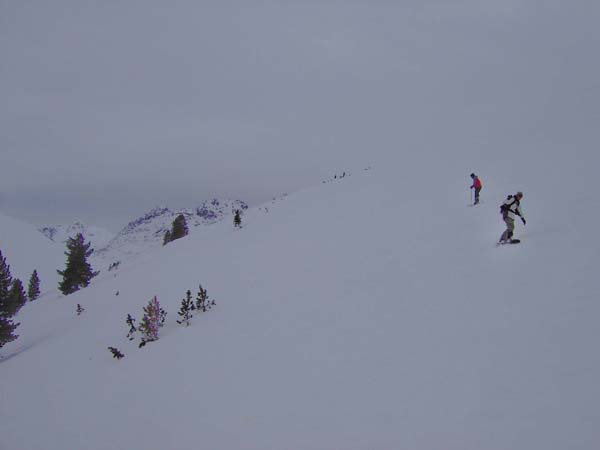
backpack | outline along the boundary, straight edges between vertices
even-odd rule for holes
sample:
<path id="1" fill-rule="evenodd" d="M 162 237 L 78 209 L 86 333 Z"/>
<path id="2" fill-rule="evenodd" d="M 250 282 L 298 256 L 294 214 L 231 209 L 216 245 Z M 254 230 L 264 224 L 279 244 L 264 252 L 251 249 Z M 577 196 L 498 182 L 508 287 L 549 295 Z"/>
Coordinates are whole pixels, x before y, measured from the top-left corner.
<path id="1" fill-rule="evenodd" d="M 500 205 L 500 212 L 504 218 L 507 216 L 510 209 L 515 203 L 518 203 L 518 199 L 512 195 L 508 195 L 507 199 L 504 203 Z M 513 202 L 509 203 L 511 204 L 506 204 L 506 201 L 512 199 L 514 198 Z"/>

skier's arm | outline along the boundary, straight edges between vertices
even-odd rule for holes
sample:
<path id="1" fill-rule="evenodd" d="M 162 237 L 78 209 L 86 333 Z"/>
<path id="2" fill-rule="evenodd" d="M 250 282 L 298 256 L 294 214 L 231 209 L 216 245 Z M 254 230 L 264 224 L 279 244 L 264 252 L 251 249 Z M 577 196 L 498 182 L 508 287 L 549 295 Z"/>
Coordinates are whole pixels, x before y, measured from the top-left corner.
<path id="1" fill-rule="evenodd" d="M 526 220 L 523 215 L 521 210 L 520 205 L 518 205 L 515 212 L 521 219 L 524 225 L 526 224 Z"/>

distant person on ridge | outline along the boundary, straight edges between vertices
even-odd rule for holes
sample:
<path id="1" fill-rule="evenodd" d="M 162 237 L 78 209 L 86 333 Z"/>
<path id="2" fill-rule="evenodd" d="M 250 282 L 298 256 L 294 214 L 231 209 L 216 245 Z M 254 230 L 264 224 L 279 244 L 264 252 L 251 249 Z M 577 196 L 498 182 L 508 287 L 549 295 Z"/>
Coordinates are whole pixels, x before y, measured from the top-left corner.
<path id="1" fill-rule="evenodd" d="M 234 222 L 234 227 L 239 228 L 241 228 L 241 214 L 239 209 L 235 211 Z"/>
<path id="2" fill-rule="evenodd" d="M 514 195 L 509 195 L 504 203 L 501 205 L 500 209 L 504 221 L 507 227 L 500 238 L 499 244 L 510 243 L 517 243 L 521 241 L 517 239 L 513 239 L 513 236 L 515 224 L 515 216 L 520 216 L 522 221 L 525 226 L 526 222 L 520 207 L 520 202 L 523 197 L 523 193 L 519 191 Z"/>
<path id="3" fill-rule="evenodd" d="M 480 200 L 480 192 L 482 188 L 482 184 L 481 181 L 478 176 L 471 172 L 470 177 L 472 178 L 473 182 L 471 186 L 470 185 L 470 189 L 474 189 L 474 201 L 473 205 L 475 205 L 479 204 Z"/>

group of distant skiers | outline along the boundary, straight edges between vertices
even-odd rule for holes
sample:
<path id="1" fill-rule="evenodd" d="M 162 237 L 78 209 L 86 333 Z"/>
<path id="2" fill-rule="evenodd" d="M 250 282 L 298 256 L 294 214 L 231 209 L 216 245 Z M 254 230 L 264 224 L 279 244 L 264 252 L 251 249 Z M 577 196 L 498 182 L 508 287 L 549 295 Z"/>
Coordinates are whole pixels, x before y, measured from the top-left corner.
<path id="1" fill-rule="evenodd" d="M 524 225 L 526 225 L 526 220 L 523 215 L 520 204 L 524 194 L 520 191 L 513 195 L 509 195 L 499 208 L 506 226 L 506 230 L 502 234 L 498 243 L 499 244 L 516 243 L 521 241 L 513 238 L 515 225 L 516 216 L 520 217 Z M 474 189 L 474 198 L 473 205 L 476 205 L 480 203 L 480 194 L 482 187 L 482 183 L 479 177 L 473 173 L 469 174 L 473 181 L 470 189 Z"/>

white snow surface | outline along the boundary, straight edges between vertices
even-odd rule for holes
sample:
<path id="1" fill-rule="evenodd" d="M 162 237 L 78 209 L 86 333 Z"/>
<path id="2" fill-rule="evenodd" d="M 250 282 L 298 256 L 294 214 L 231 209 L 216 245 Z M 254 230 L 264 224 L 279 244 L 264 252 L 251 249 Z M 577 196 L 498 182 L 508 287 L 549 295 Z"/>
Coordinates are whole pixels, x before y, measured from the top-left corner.
<path id="1" fill-rule="evenodd" d="M 76 221 L 70 225 L 57 225 L 41 227 L 39 231 L 51 240 L 57 243 L 62 244 L 66 243 L 69 237 L 74 237 L 80 232 L 84 237 L 86 242 L 91 243 L 91 248 L 97 250 L 105 247 L 114 237 L 113 233 L 100 227 L 85 224 L 80 221 Z"/>
<path id="2" fill-rule="evenodd" d="M 600 355 L 598 350 L 599 284 L 598 200 L 588 185 L 599 162 L 594 150 L 580 147 L 566 153 L 509 151 L 481 172 L 483 205 L 468 208 L 469 159 L 432 152 L 421 154 L 420 163 L 375 164 L 371 171 L 356 171 L 344 179 L 295 193 L 272 205 L 248 210 L 240 231 L 226 220 L 151 252 L 113 272 L 101 274 L 90 287 L 66 297 L 50 293 L 20 310 L 19 339 L 1 349 L 0 376 L 0 448 L 13 450 L 228 449 L 593 450 L 600 446 Z M 140 349 L 125 338 L 127 312 L 140 319 L 142 308 L 154 294 L 169 314 L 159 340 Z M 503 228 L 497 208 L 507 194 L 524 190 L 523 209 L 529 223 L 516 226 L 521 245 L 495 247 Z M 193 318 L 189 329 L 175 323 L 180 302 L 188 288 L 195 293 L 200 282 L 218 306 Z M 126 356 L 117 362 L 106 347 L 117 346 Z M 74 314 L 77 303 L 86 308 L 81 317 Z M 565 189 L 561 180 L 580 180 Z"/>

